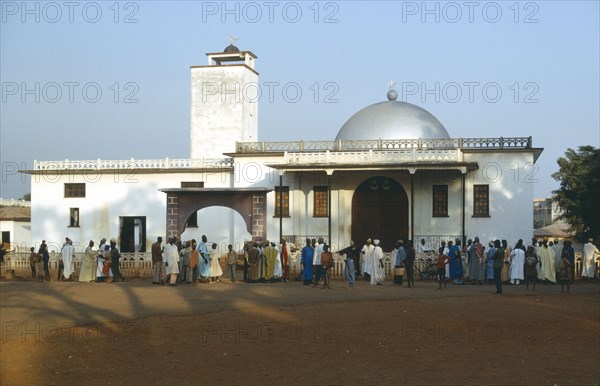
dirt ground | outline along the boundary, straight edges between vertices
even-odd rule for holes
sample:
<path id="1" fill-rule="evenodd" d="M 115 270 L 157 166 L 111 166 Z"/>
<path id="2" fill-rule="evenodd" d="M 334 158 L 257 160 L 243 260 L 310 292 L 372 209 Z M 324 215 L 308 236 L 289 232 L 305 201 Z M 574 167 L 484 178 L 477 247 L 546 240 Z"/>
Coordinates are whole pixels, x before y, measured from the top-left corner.
<path id="1" fill-rule="evenodd" d="M 600 286 L 597 281 L 572 285 L 570 294 L 561 294 L 558 286 L 537 286 L 535 292 L 522 286 L 506 286 L 502 295 L 495 295 L 493 286 L 451 286 L 439 292 L 434 282 L 418 282 L 415 289 L 390 285 L 373 287 L 362 281 L 354 289 L 347 289 L 344 282 L 334 282 L 331 289 L 304 287 L 301 283 L 239 284 L 222 283 L 165 287 L 139 280 L 112 284 L 9 281 L 0 282 L 0 313 L 2 328 L 0 355 L 0 385 L 54 385 L 214 384 L 235 385 L 295 384 L 394 385 L 473 385 L 492 384 L 579 385 L 600 383 Z"/>

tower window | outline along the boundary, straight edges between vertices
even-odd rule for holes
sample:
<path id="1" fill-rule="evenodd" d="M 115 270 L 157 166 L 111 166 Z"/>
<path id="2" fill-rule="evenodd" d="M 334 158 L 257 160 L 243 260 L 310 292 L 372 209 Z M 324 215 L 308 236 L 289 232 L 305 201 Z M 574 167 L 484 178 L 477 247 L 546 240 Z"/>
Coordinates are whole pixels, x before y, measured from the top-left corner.
<path id="1" fill-rule="evenodd" d="M 181 184 L 181 188 L 204 188 L 204 181 L 182 181 Z"/>
<path id="2" fill-rule="evenodd" d="M 81 198 L 85 197 L 86 193 L 86 188 L 85 183 L 65 183 L 64 186 L 64 197 L 67 198 Z"/>

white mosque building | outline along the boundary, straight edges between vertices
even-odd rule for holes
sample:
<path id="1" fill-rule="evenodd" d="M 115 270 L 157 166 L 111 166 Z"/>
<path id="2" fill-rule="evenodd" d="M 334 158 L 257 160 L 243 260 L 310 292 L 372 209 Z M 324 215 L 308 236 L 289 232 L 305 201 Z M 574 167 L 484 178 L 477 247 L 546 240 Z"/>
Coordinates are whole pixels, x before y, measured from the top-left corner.
<path id="1" fill-rule="evenodd" d="M 454 138 L 434 116 L 418 106 L 397 100 L 397 92 L 391 89 L 384 100 L 363 108 L 347 120 L 331 141 L 312 141 L 258 142 L 258 100 L 247 95 L 258 80 L 254 54 L 231 45 L 222 52 L 208 54 L 208 65 L 191 67 L 190 159 L 35 161 L 33 169 L 22 172 L 31 174 L 32 208 L 31 212 L 32 240 L 38 243 L 43 239 L 55 250 L 67 236 L 83 247 L 89 240 L 116 237 L 123 252 L 147 252 L 158 236 L 179 236 L 185 241 L 206 234 L 209 240 L 222 246 L 231 243 L 239 250 L 243 241 L 286 239 L 301 246 L 306 238 L 324 237 L 335 249 L 346 247 L 352 239 L 361 245 L 368 237 L 381 239 L 384 251 L 390 251 L 398 239 L 424 240 L 433 248 L 442 240 L 479 236 L 483 242 L 501 237 L 513 245 L 520 237 L 527 241 L 532 235 L 533 184 L 527 179 L 543 149 L 533 147 L 532 137 Z"/>

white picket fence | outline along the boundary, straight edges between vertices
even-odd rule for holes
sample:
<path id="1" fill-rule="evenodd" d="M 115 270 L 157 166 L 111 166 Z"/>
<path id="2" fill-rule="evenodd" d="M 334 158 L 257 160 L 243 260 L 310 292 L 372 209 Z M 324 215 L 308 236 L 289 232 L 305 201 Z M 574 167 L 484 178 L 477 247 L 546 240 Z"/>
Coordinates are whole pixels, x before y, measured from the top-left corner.
<path id="1" fill-rule="evenodd" d="M 127 278 L 142 278 L 151 277 L 152 273 L 152 265 L 150 253 L 122 253 L 120 268 L 122 274 Z M 31 270 L 29 260 L 30 252 L 9 252 L 5 257 L 5 261 L 2 265 L 2 276 L 5 276 L 6 271 L 13 270 L 16 277 L 28 278 L 31 277 Z M 53 280 L 57 278 L 58 270 L 58 259 L 59 253 L 50 253 L 49 265 L 50 275 Z M 78 279 L 83 253 L 76 253 L 74 260 L 74 271 L 73 278 Z"/>

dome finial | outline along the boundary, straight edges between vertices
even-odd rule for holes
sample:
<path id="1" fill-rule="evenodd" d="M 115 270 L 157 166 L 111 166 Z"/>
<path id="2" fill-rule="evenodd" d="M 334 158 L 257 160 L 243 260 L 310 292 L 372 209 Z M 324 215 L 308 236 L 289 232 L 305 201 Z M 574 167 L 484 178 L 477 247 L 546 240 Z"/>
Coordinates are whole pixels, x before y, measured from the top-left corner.
<path id="1" fill-rule="evenodd" d="M 230 44 L 224 50 L 224 52 L 229 53 L 236 53 L 241 51 L 233 44 L 233 43 L 240 39 L 238 38 L 233 37 L 229 32 L 228 34 L 228 36 Z"/>
<path id="2" fill-rule="evenodd" d="M 398 95 L 397 91 L 395 89 L 396 83 L 397 85 L 396 81 L 392 80 L 388 82 L 388 84 L 389 90 L 387 94 L 387 97 L 389 101 L 394 101 L 397 99 Z"/>
<path id="3" fill-rule="evenodd" d="M 227 33 L 230 44 L 232 44 L 236 42 L 236 41 L 240 39 L 238 38 L 233 37 L 230 33 Z"/>

